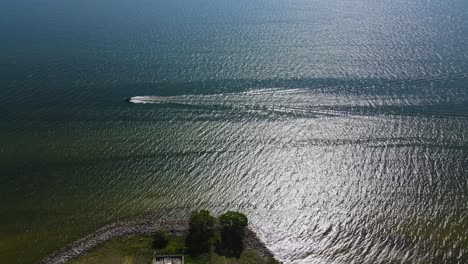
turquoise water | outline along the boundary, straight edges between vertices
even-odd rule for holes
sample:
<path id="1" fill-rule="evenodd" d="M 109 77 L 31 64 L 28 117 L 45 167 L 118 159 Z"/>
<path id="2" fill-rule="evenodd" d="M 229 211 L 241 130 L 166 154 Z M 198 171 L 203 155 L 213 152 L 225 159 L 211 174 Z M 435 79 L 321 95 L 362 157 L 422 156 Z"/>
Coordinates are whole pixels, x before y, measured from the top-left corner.
<path id="1" fill-rule="evenodd" d="M 305 1 L 287 0 L 211 1 L 87 0 L 74 2 L 53 0 L 24 0 L 0 4 L 0 263 L 35 263 L 47 254 L 108 223 L 124 219 L 156 218 L 161 216 L 182 217 L 195 208 L 206 208 L 218 213 L 230 209 L 244 211 L 251 220 L 251 225 L 279 259 L 287 263 L 466 263 L 468 259 L 468 87 L 468 2 L 463 0 L 445 1 Z"/>

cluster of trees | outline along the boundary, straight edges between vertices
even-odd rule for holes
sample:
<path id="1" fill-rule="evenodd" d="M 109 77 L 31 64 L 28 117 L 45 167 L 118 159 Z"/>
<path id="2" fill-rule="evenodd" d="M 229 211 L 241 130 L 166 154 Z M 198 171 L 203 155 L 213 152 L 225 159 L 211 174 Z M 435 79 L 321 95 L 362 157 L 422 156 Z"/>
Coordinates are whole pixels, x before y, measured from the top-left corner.
<path id="1" fill-rule="evenodd" d="M 238 212 L 230 211 L 223 214 L 217 219 L 206 210 L 194 211 L 190 216 L 189 229 L 189 233 L 186 240 L 186 246 L 191 254 L 199 254 L 209 252 L 214 246 L 216 251 L 224 255 L 239 256 L 242 252 L 244 248 L 244 241 L 245 229 L 248 224 L 248 218 L 243 214 Z"/>
<path id="2" fill-rule="evenodd" d="M 248 220 L 246 216 L 242 213 L 229 211 L 219 217 L 219 222 L 221 237 L 221 241 L 218 241 L 218 246 L 215 248 L 225 255 L 241 256 L 240 255 L 244 248 L 244 244 L 243 241 L 245 233 L 245 229 L 248 224 Z"/>
<path id="3" fill-rule="evenodd" d="M 248 224 L 248 218 L 243 214 L 238 212 L 230 211 L 220 215 L 218 219 L 211 215 L 209 211 L 205 210 L 193 211 L 189 220 L 189 232 L 185 242 L 189 254 L 198 255 L 203 253 L 207 253 L 214 249 L 220 254 L 239 257 L 244 248 L 244 241 L 245 229 Z M 159 231 L 154 235 L 153 248 L 158 249 L 167 246 L 169 239 L 169 235 L 163 231 Z"/>

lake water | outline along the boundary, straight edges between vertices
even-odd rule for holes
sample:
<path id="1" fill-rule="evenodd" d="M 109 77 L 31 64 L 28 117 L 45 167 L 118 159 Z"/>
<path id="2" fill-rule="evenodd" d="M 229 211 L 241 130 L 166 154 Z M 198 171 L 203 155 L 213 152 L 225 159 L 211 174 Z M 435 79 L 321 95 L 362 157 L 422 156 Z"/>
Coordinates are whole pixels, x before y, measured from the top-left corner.
<path id="1" fill-rule="evenodd" d="M 286 263 L 468 263 L 468 0 L 439 1 L 435 0 L 394 1 L 242 0 L 184 0 L 93 0 L 71 1 L 47 0 L 21 0 L 0 2 L 0 263 L 35 263 L 46 255 L 106 224 L 119 220 L 184 216 L 192 209 L 207 208 L 217 214 L 229 209 L 247 213 L 252 227 L 278 258 Z"/>

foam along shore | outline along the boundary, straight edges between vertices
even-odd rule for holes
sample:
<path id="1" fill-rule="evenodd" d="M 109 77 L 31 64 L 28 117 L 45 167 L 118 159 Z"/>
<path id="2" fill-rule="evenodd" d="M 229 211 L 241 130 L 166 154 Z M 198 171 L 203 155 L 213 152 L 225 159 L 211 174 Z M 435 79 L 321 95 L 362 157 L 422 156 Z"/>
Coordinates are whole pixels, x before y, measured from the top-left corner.
<path id="1" fill-rule="evenodd" d="M 61 249 L 54 252 L 42 260 L 39 264 L 63 264 L 75 259 L 93 250 L 104 243 L 115 239 L 139 235 L 152 235 L 158 230 L 165 230 L 173 236 L 185 236 L 188 232 L 188 221 L 184 220 L 175 220 L 173 221 L 154 221 L 136 222 L 120 222 L 108 225 L 99 229 L 91 234 L 84 237 L 68 245 Z M 249 228 L 246 231 L 245 242 L 247 247 L 253 251 L 259 256 L 265 259 L 270 259 L 274 257 L 273 255 L 259 239 L 253 230 Z"/>

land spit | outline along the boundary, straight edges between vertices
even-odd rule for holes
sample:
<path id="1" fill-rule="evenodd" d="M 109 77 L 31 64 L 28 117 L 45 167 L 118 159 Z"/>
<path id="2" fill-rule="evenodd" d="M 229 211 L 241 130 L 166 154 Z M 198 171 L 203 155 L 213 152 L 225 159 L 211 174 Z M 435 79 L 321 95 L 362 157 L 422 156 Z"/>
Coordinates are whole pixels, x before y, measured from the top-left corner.
<path id="1" fill-rule="evenodd" d="M 115 239 L 137 235 L 151 235 L 158 230 L 164 230 L 174 236 L 182 236 L 188 234 L 188 221 L 184 220 L 174 220 L 172 221 L 154 221 L 132 222 L 120 222 L 108 225 L 99 229 L 91 234 L 71 243 L 63 248 L 54 252 L 42 260 L 39 264 L 64 264 L 89 252 L 105 242 Z M 247 247 L 254 251 L 263 258 L 267 259 L 275 257 L 265 245 L 257 236 L 255 232 L 248 228 L 246 231 L 245 240 Z"/>

